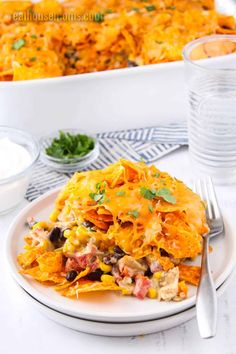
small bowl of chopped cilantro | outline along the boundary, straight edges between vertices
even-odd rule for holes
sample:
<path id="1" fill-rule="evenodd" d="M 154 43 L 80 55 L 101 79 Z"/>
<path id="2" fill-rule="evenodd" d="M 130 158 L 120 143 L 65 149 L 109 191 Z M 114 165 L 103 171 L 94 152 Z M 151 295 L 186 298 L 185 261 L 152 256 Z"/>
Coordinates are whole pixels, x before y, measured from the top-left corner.
<path id="1" fill-rule="evenodd" d="M 99 152 L 99 144 L 96 137 L 87 134 L 78 130 L 74 129 L 66 129 L 55 132 L 43 137 L 40 141 L 41 147 L 41 161 L 47 165 L 51 168 L 60 172 L 66 172 L 68 173 L 77 171 L 86 167 L 97 159 Z"/>

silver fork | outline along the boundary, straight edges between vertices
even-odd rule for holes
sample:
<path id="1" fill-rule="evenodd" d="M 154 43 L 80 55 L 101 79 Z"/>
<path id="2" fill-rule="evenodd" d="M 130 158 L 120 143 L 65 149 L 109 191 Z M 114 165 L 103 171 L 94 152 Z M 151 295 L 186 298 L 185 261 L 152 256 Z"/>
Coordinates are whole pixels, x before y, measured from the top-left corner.
<path id="1" fill-rule="evenodd" d="M 209 233 L 203 235 L 203 244 L 200 279 L 197 291 L 196 304 L 196 312 L 199 331 L 202 338 L 210 338 L 216 336 L 217 318 L 217 300 L 216 289 L 211 274 L 209 260 L 209 239 L 223 233 L 224 229 L 223 219 L 218 204 L 213 184 L 211 179 L 208 178 L 204 180 L 197 180 L 194 184 L 194 190 L 206 204 L 206 216 L 208 225 L 210 229 Z"/>

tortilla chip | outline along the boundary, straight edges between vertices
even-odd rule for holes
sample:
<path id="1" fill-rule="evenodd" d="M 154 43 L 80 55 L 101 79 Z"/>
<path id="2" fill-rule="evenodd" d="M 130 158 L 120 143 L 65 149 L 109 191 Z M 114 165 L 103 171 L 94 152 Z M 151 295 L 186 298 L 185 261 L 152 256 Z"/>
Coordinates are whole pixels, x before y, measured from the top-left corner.
<path id="1" fill-rule="evenodd" d="M 159 257 L 158 260 L 164 271 L 167 271 L 173 268 L 174 268 L 175 265 L 174 264 L 170 259 L 169 257 Z"/>
<path id="2" fill-rule="evenodd" d="M 18 255 L 17 258 L 18 262 L 21 267 L 25 269 L 31 266 L 37 259 L 40 256 L 47 250 L 49 246 L 49 242 L 46 240 L 44 240 L 40 245 L 35 247 L 31 248 L 27 251 Z"/>
<path id="3" fill-rule="evenodd" d="M 117 285 L 118 284 L 112 283 L 106 283 L 95 281 L 83 280 L 78 282 L 73 286 L 68 287 L 70 288 L 64 290 L 61 294 L 65 296 L 72 297 L 78 297 L 79 293 L 84 293 L 100 291 L 122 291 L 122 288 Z"/>
<path id="4" fill-rule="evenodd" d="M 108 230 L 110 224 L 101 220 L 101 216 L 99 216 L 99 220 L 97 214 L 92 214 L 89 212 L 87 213 L 86 213 L 84 218 L 89 221 L 100 229 L 106 231 Z"/>
<path id="5" fill-rule="evenodd" d="M 181 265 L 177 266 L 179 267 L 180 276 L 180 280 L 183 280 L 193 285 L 197 286 L 199 282 L 200 277 L 200 273 L 201 269 L 199 266 L 193 266 L 181 264 Z"/>
<path id="6" fill-rule="evenodd" d="M 55 272 L 61 272 L 63 267 L 63 256 L 62 252 L 57 252 L 53 251 L 51 252 L 47 252 L 38 257 L 37 260 L 39 267 L 42 272 L 54 273 Z"/>
<path id="7" fill-rule="evenodd" d="M 64 280 L 64 277 L 59 273 L 53 273 L 43 272 L 41 271 L 39 266 L 29 269 L 23 270 L 21 270 L 20 273 L 32 276 L 34 279 L 40 282 L 60 283 Z"/>

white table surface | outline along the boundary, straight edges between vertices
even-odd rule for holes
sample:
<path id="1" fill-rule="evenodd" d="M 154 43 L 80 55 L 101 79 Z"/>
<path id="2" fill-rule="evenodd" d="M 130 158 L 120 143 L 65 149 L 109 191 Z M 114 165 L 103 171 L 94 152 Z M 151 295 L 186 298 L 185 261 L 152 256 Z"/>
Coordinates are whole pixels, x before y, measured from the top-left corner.
<path id="1" fill-rule="evenodd" d="M 4 242 L 7 236 L 7 228 L 16 215 L 27 202 L 23 202 L 15 211 L 10 214 L 0 217 L 0 228 L 1 232 L 0 243 L 0 354 L 63 354 L 81 354 L 118 354 L 123 353 L 148 354 L 161 353 L 174 354 L 197 354 L 201 353 L 216 354 L 236 354 L 236 348 L 235 340 L 236 334 L 236 292 L 235 287 L 236 277 L 235 274 L 230 285 L 219 301 L 218 326 L 217 336 L 213 339 L 203 340 L 199 338 L 197 324 L 195 319 L 175 328 L 159 333 L 144 336 L 119 338 L 95 336 L 77 332 L 61 326 L 44 317 L 37 309 L 32 306 L 22 294 L 18 292 L 13 281 L 7 271 L 4 256 Z M 180 151 L 159 161 L 158 167 L 169 171 L 177 177 L 189 180 L 192 169 L 186 151 Z M 236 186 L 234 187 L 221 187 L 217 188 L 220 204 L 236 218 Z"/>

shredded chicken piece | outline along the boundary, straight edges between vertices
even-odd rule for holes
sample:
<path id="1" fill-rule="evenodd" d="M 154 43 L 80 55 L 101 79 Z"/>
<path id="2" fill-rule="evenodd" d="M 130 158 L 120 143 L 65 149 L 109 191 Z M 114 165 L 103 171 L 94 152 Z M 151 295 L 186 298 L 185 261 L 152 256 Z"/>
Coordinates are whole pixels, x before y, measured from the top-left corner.
<path id="1" fill-rule="evenodd" d="M 31 230 L 29 238 L 31 238 L 32 241 L 31 246 L 33 247 L 38 245 L 44 240 L 48 238 L 48 231 L 46 231 L 42 228 L 36 228 L 35 230 Z"/>
<path id="2" fill-rule="evenodd" d="M 144 274 L 148 267 L 147 266 L 143 261 L 138 261 L 133 258 L 134 257 L 128 256 L 126 255 L 118 261 L 118 265 L 120 273 L 125 276 L 133 277 L 138 274 Z"/>
<path id="3" fill-rule="evenodd" d="M 160 287 L 158 292 L 158 296 L 159 300 L 170 301 L 178 294 L 178 285 L 179 275 L 179 271 L 178 267 L 176 267 L 164 273 L 164 275 L 160 280 L 159 285 Z"/>
<path id="4" fill-rule="evenodd" d="M 118 283 L 120 287 L 125 289 L 127 294 L 132 294 L 134 290 L 134 284 L 132 282 L 132 278 L 128 277 L 129 276 L 125 276 L 122 280 L 118 280 Z"/>

